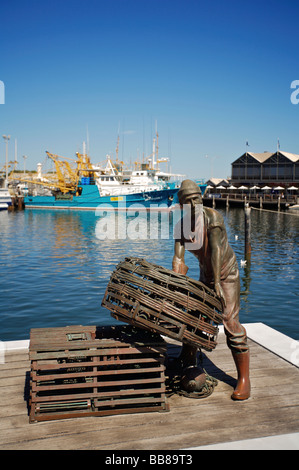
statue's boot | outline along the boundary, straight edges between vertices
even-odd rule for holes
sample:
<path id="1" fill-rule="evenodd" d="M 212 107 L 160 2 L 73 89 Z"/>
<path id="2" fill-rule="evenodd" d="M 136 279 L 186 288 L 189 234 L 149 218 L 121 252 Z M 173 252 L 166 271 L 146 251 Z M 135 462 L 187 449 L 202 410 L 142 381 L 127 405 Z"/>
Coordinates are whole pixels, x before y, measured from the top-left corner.
<path id="1" fill-rule="evenodd" d="M 206 375 L 204 371 L 201 367 L 195 366 L 190 366 L 184 370 L 183 373 L 181 380 L 181 385 L 183 389 L 184 390 L 188 392 L 200 392 L 204 385 L 206 381 Z"/>
<path id="2" fill-rule="evenodd" d="M 181 353 L 178 359 L 182 365 L 182 369 L 181 385 L 183 389 L 188 392 L 199 392 L 202 388 L 206 381 L 206 375 L 204 371 L 201 367 L 197 365 L 197 356 L 198 348 L 189 344 L 183 343 Z"/>
<path id="3" fill-rule="evenodd" d="M 243 353 L 239 353 L 233 352 L 233 357 L 237 370 L 238 376 L 238 380 L 237 385 L 231 397 L 232 399 L 237 400 L 247 400 L 250 396 L 250 389 L 249 366 L 249 351 Z"/>

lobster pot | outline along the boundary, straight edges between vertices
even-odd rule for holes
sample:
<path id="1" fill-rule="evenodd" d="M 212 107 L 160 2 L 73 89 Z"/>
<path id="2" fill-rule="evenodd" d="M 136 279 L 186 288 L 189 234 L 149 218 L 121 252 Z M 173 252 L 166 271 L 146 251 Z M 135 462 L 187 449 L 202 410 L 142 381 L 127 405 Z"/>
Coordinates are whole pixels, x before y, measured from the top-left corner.
<path id="1" fill-rule="evenodd" d="M 112 316 L 119 320 L 165 335 L 171 338 L 191 344 L 209 351 L 213 350 L 217 345 L 218 326 L 222 321 L 222 305 L 220 300 L 212 289 L 207 288 L 203 283 L 138 258 L 126 258 L 123 262 L 119 263 L 112 274 L 101 304 L 111 311 Z"/>
<path id="2" fill-rule="evenodd" d="M 97 328 L 93 326 L 88 327 L 76 326 L 61 328 L 31 329 L 29 353 L 31 362 L 30 401 L 30 423 L 40 421 L 91 416 L 101 416 L 128 413 L 158 411 L 168 411 L 165 393 L 165 370 L 164 361 L 166 350 L 166 344 L 160 336 L 128 325 L 122 325 Z"/>

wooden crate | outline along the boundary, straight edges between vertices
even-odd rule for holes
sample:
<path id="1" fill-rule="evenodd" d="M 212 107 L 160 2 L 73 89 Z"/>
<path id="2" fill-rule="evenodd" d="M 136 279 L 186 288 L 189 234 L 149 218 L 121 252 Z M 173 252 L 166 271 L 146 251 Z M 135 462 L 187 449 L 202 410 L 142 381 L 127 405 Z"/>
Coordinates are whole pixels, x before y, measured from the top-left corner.
<path id="1" fill-rule="evenodd" d="M 29 352 L 31 363 L 30 402 L 30 422 L 88 416 L 99 416 L 128 413 L 158 411 L 169 411 L 165 393 L 165 369 L 164 362 L 166 350 L 166 344 L 161 336 L 127 325 L 107 327 L 84 326 L 72 326 L 61 328 L 52 328 L 32 329 L 30 335 L 30 345 Z"/>

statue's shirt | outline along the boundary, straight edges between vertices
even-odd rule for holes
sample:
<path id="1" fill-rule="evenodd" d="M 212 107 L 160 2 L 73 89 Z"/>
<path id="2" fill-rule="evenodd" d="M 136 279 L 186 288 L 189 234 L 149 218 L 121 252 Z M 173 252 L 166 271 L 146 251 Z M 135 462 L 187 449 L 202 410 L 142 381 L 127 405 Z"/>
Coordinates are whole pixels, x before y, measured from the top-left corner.
<path id="1" fill-rule="evenodd" d="M 237 269 L 238 271 L 235 254 L 228 242 L 227 233 L 222 215 L 214 209 L 204 207 L 201 215 L 201 211 L 198 211 L 195 215 L 195 223 L 191 231 L 181 229 L 181 234 L 180 239 L 186 249 L 195 255 L 199 262 L 200 268 L 200 280 L 205 283 L 212 286 L 214 283 L 214 277 L 212 264 L 211 249 L 209 238 L 212 230 L 217 229 L 219 230 L 220 239 L 221 275 L 221 280 L 226 280 L 229 275 Z M 179 222 L 181 228 L 184 218 L 183 217 Z M 175 228 L 174 234 L 178 233 Z M 176 239 L 180 238 L 175 236 Z"/>

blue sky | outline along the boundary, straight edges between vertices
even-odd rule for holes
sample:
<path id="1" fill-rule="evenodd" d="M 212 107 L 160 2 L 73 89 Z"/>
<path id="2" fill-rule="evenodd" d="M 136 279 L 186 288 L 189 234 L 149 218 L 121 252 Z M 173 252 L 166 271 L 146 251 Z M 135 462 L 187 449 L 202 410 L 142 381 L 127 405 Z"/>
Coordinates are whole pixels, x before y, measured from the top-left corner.
<path id="1" fill-rule="evenodd" d="M 94 162 L 103 161 L 107 153 L 115 154 L 118 131 L 120 136 L 119 156 L 129 162 L 150 154 L 156 123 L 159 134 L 159 157 L 170 157 L 172 170 L 193 178 L 228 177 L 231 172 L 231 163 L 246 150 L 246 140 L 252 152 L 275 151 L 279 138 L 281 150 L 299 154 L 299 106 L 291 103 L 291 81 L 299 79 L 298 26 L 299 3 L 294 0 L 228 1 L 174 0 L 103 0 L 25 1 L 0 2 L 0 79 L 5 83 L 5 104 L 0 105 L 0 133 L 11 135 L 9 159 L 14 158 L 14 139 L 17 139 L 18 158 L 23 169 L 23 155 L 27 155 L 26 168 L 35 169 L 38 162 L 45 162 L 46 150 L 67 157 L 73 157 L 76 151 L 80 151 L 88 129 L 90 154 Z M 0 168 L 5 164 L 5 143 L 0 139 Z"/>

